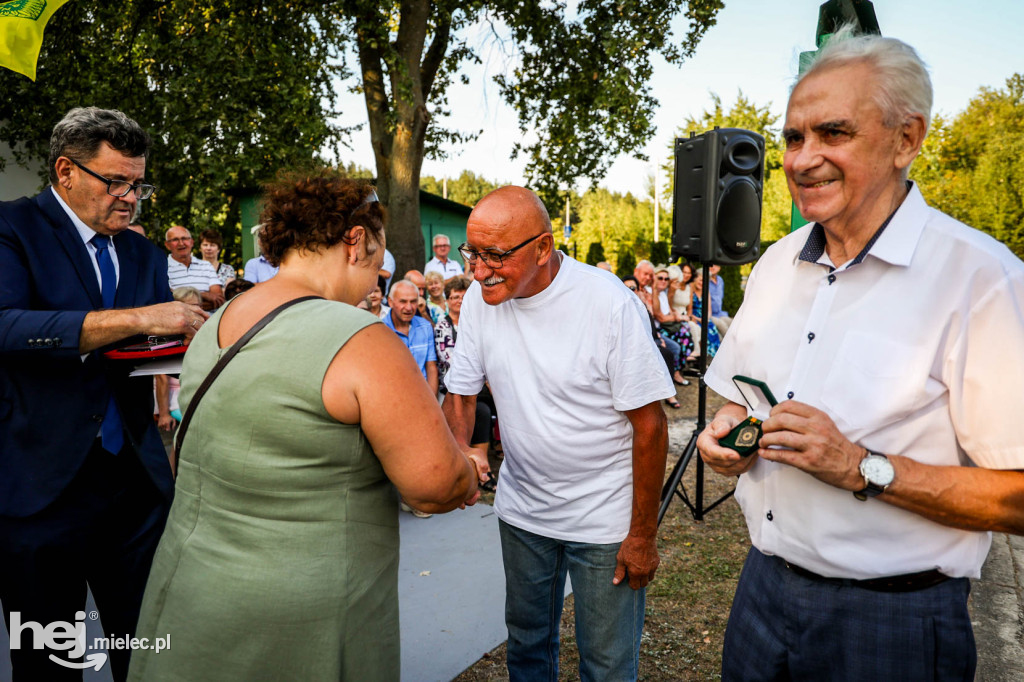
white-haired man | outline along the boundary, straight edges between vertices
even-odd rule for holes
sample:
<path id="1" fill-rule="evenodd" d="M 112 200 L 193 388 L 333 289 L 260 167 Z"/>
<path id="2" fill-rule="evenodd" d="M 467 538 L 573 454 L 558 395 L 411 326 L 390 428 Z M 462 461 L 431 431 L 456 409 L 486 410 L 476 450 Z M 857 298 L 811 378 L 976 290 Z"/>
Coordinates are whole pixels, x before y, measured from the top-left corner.
<path id="1" fill-rule="evenodd" d="M 438 234 L 433 237 L 432 246 L 435 256 L 427 262 L 424 268 L 424 274 L 434 271 L 439 272 L 446 281 L 453 277 L 463 275 L 463 268 L 459 263 L 449 258 L 451 246 L 449 237 L 443 234 Z"/>
<path id="2" fill-rule="evenodd" d="M 786 115 L 784 169 L 797 208 L 812 223 L 769 247 L 750 276 L 744 302 L 707 375 L 708 386 L 733 401 L 719 412 L 697 442 L 704 460 L 720 474 L 742 475 L 736 490 L 754 545 L 743 568 L 727 629 L 723 657 L 723 680 L 812 679 L 848 680 L 973 679 L 976 655 L 967 604 L 970 577 L 977 577 L 990 545 L 989 530 L 1024 533 L 1024 447 L 1018 424 L 1024 408 L 1024 264 L 993 239 L 929 207 L 907 175 L 927 132 L 932 96 L 929 76 L 913 49 L 898 40 L 876 36 L 851 37 L 846 29 L 836 34 L 792 90 Z M 732 378 L 737 374 L 763 380 L 783 402 L 772 408 L 756 453 L 744 459 L 718 442 L 748 414 Z"/>

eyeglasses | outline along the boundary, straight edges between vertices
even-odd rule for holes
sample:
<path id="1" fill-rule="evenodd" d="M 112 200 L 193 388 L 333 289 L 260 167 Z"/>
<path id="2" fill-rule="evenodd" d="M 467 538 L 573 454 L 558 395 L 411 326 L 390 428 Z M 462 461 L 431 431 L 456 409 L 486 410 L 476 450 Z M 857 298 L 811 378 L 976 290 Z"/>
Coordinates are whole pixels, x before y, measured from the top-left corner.
<path id="1" fill-rule="evenodd" d="M 468 244 L 464 243 L 458 248 L 459 253 L 468 263 L 475 263 L 479 257 L 487 267 L 494 269 L 498 269 L 502 267 L 504 259 L 530 242 L 549 233 L 540 233 L 513 247 L 503 252 L 489 251 L 479 251 L 469 248 Z"/>
<path id="2" fill-rule="evenodd" d="M 179 238 L 166 239 L 166 243 L 179 243 L 192 242 L 194 238 L 190 237 L 177 237 Z"/>
<path id="3" fill-rule="evenodd" d="M 635 292 L 639 289 L 635 286 L 631 286 L 627 285 L 627 288 L 631 291 Z"/>
<path id="4" fill-rule="evenodd" d="M 73 159 L 70 159 L 74 164 L 87 173 L 98 179 L 106 184 L 108 194 L 115 197 L 121 198 L 134 191 L 138 200 L 146 200 L 152 196 L 156 188 L 152 185 L 143 183 L 135 184 L 122 180 L 110 180 L 95 172 Z"/>
<path id="5" fill-rule="evenodd" d="M 659 281 L 666 281 L 670 278 L 666 276 L 661 276 L 654 278 Z"/>

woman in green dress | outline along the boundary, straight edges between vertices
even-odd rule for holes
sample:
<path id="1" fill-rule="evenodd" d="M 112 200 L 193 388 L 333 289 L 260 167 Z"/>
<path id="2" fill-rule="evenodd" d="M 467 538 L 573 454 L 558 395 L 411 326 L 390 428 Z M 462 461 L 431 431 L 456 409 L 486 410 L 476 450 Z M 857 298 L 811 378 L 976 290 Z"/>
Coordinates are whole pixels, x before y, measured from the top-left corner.
<path id="1" fill-rule="evenodd" d="M 148 581 L 137 634 L 152 641 L 170 635 L 170 649 L 134 651 L 129 677 L 132 681 L 398 680 L 400 667 L 397 583 L 398 553 L 398 495 L 421 511 L 439 513 L 476 501 L 479 463 L 466 457 L 447 428 L 439 406 L 405 346 L 377 317 L 355 307 L 375 285 L 384 254 L 383 211 L 370 186 L 323 171 L 282 180 L 267 190 L 261 241 L 266 258 L 281 269 L 276 277 L 233 299 L 204 325 L 184 358 L 180 403 L 186 410 L 201 382 L 225 351 L 270 311 L 295 298 L 317 296 L 286 309 L 240 350 L 201 398 L 181 446 L 174 503 Z"/>

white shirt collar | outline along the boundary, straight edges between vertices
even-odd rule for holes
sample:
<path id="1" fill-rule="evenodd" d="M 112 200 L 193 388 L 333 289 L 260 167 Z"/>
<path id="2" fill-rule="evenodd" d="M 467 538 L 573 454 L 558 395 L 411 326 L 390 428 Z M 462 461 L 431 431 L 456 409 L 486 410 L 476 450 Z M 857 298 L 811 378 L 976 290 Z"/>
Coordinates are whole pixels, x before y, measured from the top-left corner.
<path id="1" fill-rule="evenodd" d="M 51 185 L 50 189 L 59 204 L 71 220 L 78 232 L 84 244 L 90 245 L 90 240 L 98 233 L 84 223 L 70 207 L 66 203 L 55 189 Z"/>

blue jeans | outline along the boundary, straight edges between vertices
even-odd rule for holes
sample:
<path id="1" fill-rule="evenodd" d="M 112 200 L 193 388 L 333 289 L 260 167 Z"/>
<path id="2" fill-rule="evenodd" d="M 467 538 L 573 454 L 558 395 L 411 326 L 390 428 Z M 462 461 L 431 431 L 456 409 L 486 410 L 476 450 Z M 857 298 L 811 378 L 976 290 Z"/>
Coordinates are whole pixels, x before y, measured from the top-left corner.
<path id="1" fill-rule="evenodd" d="M 626 581 L 616 586 L 612 584 L 620 543 L 596 544 L 562 541 L 538 535 L 499 521 L 506 586 L 506 622 L 508 630 L 507 663 L 511 682 L 557 681 L 558 677 L 559 651 L 559 628 L 564 599 L 566 574 L 570 577 L 575 597 L 575 619 L 577 643 L 580 655 L 580 680 L 608 682 L 637 679 L 639 651 L 644 619 L 645 589 L 632 590 Z"/>

